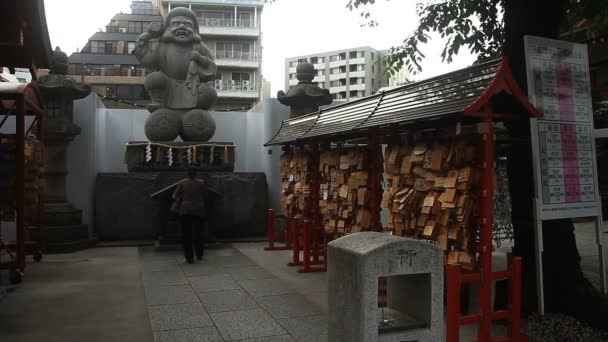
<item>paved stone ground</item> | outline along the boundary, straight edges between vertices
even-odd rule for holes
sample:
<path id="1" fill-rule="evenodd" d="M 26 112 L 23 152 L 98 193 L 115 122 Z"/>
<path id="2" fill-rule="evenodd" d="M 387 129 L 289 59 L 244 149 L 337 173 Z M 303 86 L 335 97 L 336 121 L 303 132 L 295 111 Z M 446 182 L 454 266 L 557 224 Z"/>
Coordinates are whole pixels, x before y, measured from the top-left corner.
<path id="1" fill-rule="evenodd" d="M 151 248 L 140 248 L 140 255 L 143 268 L 143 277 L 149 314 L 155 342 L 196 342 L 219 341 L 277 342 L 300 341 L 321 342 L 327 340 L 327 319 L 322 309 L 310 301 L 288 284 L 257 264 L 251 259 L 233 247 L 226 246 L 219 249 L 210 249 L 205 252 L 204 260 L 191 265 L 184 262 L 181 253 L 177 251 L 155 251 Z"/>
<path id="2" fill-rule="evenodd" d="M 69 254 L 46 255 L 41 263 L 32 263 L 27 266 L 23 282 L 16 286 L 8 285 L 7 271 L 0 271 L 0 288 L 8 289 L 8 293 L 0 301 L 0 342 L 148 342 L 152 341 L 152 332 L 146 306 L 144 290 L 141 280 L 142 272 L 137 248 L 96 248 Z"/>

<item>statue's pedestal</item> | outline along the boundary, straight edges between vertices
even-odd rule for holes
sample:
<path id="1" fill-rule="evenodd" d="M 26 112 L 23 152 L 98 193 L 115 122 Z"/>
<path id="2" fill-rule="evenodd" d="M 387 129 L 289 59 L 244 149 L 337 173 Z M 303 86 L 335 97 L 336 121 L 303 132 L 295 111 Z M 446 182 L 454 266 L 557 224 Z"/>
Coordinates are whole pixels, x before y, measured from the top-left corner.
<path id="1" fill-rule="evenodd" d="M 43 240 L 46 244 L 46 253 L 67 253 L 76 251 L 95 246 L 96 241 L 90 238 L 89 226 L 82 223 L 82 210 L 76 208 L 71 204 L 67 202 L 57 203 L 50 203 L 46 202 L 44 208 L 44 216 L 45 228 L 43 232 Z M 32 227 L 30 231 L 34 238 L 38 239 L 41 233 L 39 227 Z"/>
<path id="2" fill-rule="evenodd" d="M 170 190 L 164 197 L 152 198 L 151 195 L 185 178 L 186 172 L 132 172 L 128 173 L 98 173 L 95 189 L 95 228 L 97 238 L 102 241 L 123 240 L 157 240 L 165 244 L 179 242 L 181 235 L 177 222 L 170 214 Z M 257 237 L 265 235 L 267 231 L 268 190 L 265 173 L 200 172 L 198 176 L 206 181 L 209 186 L 221 194 L 222 198 L 213 202 L 208 218 L 209 239 Z"/>
<path id="3" fill-rule="evenodd" d="M 172 172 L 185 171 L 191 167 L 195 167 L 197 170 L 205 172 L 230 172 L 234 171 L 235 156 L 235 145 L 231 142 L 158 142 L 134 141 L 128 143 L 126 149 L 126 162 L 129 172 Z M 170 155 L 172 161 L 170 164 Z"/>

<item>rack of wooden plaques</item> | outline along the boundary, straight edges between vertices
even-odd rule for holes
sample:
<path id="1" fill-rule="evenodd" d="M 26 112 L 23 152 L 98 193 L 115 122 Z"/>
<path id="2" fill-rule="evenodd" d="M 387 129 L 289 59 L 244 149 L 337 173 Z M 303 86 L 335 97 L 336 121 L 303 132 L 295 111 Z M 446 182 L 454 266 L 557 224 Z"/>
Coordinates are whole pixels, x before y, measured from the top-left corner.
<path id="1" fill-rule="evenodd" d="M 7 168 L 0 175 L 2 186 L 8 191 L 3 191 L 2 205 L 0 205 L 1 215 L 0 221 L 14 221 L 16 228 L 16 241 L 6 242 L 0 238 L 0 255 L 8 257 L 8 261 L 0 261 L 0 268 L 9 270 L 11 283 L 20 283 L 26 266 L 26 256 L 28 249 L 32 252 L 35 261 L 41 261 L 44 241 L 44 230 L 42 226 L 42 214 L 44 186 L 43 173 L 44 175 L 44 106 L 37 88 L 31 84 L 15 83 L 0 83 L 0 128 L 6 123 L 9 117 L 13 117 L 15 122 L 15 135 L 1 135 L 2 142 L 0 146 L 4 147 L 3 156 L 13 161 L 4 165 L 13 164 L 14 170 Z M 27 226 L 34 223 L 40 228 L 37 242 L 29 241 Z M 26 128 L 26 117 L 32 117 L 30 126 Z M 31 134 L 35 125 L 36 135 Z"/>
<path id="2" fill-rule="evenodd" d="M 527 339 L 520 331 L 521 275 L 521 259 L 511 258 L 507 271 L 492 271 L 492 244 L 494 181 L 494 123 L 505 120 L 525 120 L 542 115 L 528 100 L 514 80 L 507 59 L 499 59 L 423 81 L 412 83 L 371 96 L 284 121 L 275 135 L 266 145 L 307 146 L 312 155 L 306 179 L 310 181 L 309 215 L 304 215 L 303 227 L 322 228 L 330 237 L 362 230 L 382 231 L 380 220 L 381 206 L 390 211 L 388 231 L 394 234 L 427 240 L 438 245 L 446 251 L 447 290 L 446 295 L 446 337 L 449 342 L 459 341 L 460 325 L 478 324 L 477 341 L 523 341 Z M 461 285 L 474 282 L 479 284 L 479 313 L 462 316 L 460 306 Z M 492 283 L 500 279 L 510 280 L 509 303 L 506 310 L 492 311 Z M 329 155 L 347 146 L 365 146 L 367 162 L 360 163 L 349 158 L 342 159 L 342 154 Z M 492 336 L 492 323 L 497 320 L 508 320 L 507 336 Z M 380 184 L 383 163 L 387 183 L 383 193 Z M 340 174 L 341 169 L 350 171 L 348 179 Z M 337 164 L 335 171 L 330 167 Z"/>

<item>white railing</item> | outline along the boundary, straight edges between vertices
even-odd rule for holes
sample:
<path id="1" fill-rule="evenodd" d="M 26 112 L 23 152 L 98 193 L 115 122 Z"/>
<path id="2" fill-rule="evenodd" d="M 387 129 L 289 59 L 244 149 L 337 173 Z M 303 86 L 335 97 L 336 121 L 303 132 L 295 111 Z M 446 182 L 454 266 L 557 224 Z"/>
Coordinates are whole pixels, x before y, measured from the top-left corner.
<path id="1" fill-rule="evenodd" d="M 219 59 L 240 60 L 252 61 L 257 60 L 257 59 L 255 54 L 250 52 L 232 51 L 212 51 L 213 55 L 214 55 L 215 59 Z"/>
<path id="2" fill-rule="evenodd" d="M 230 19 L 208 18 L 202 18 L 200 24 L 207 27 L 225 27 L 248 28 L 253 28 L 253 20 L 234 19 Z"/>

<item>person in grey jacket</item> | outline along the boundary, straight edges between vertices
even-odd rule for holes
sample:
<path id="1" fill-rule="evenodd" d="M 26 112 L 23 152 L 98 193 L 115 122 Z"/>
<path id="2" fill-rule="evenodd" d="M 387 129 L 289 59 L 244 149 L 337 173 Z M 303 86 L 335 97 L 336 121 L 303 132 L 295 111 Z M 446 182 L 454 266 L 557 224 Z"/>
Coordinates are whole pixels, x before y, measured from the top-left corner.
<path id="1" fill-rule="evenodd" d="M 182 238 L 184 255 L 187 262 L 192 264 L 194 261 L 193 247 L 198 260 L 202 260 L 204 249 L 204 235 L 203 228 L 206 215 L 206 201 L 208 189 L 204 181 L 198 178 L 196 169 L 188 169 L 188 177 L 179 183 L 173 195 L 173 199 L 179 202 L 179 208 L 178 212 L 182 228 Z"/>

